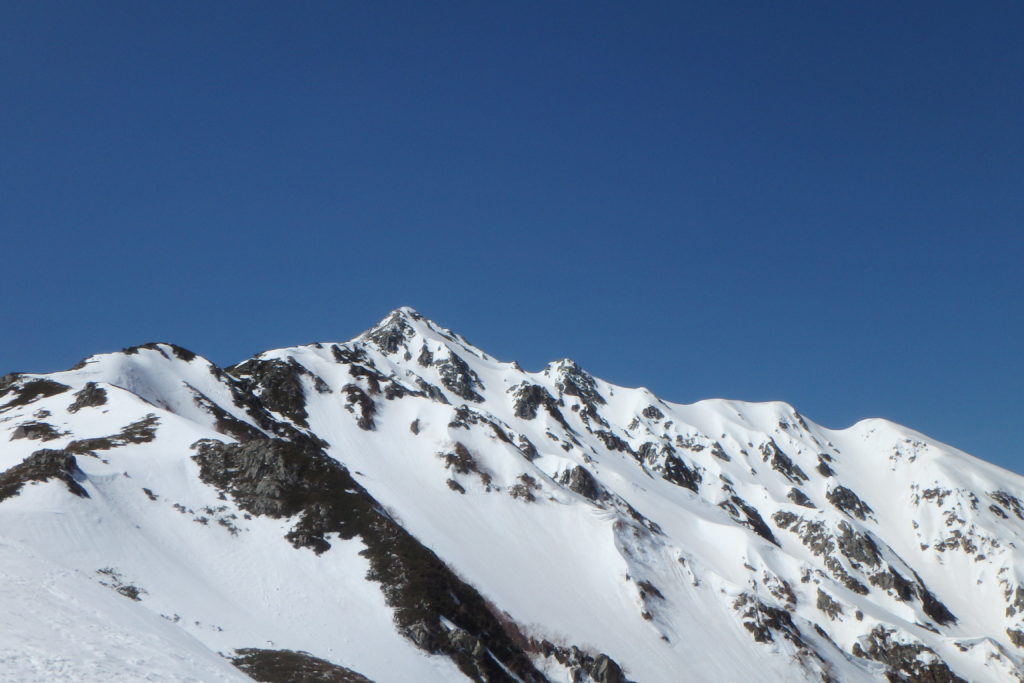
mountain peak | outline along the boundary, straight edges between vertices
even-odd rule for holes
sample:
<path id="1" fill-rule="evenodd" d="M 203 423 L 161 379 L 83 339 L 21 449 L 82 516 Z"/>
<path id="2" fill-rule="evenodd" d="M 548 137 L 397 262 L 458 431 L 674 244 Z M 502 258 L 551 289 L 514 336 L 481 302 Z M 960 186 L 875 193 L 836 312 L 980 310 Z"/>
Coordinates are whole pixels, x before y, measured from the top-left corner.
<path id="1" fill-rule="evenodd" d="M 419 326 L 429 326 L 431 323 L 413 309 L 409 307 L 400 307 L 393 310 L 376 325 L 360 335 L 357 339 L 376 344 L 385 354 L 393 354 L 406 345 L 415 335 Z"/>
<path id="2" fill-rule="evenodd" d="M 442 344 L 455 352 L 466 351 L 479 357 L 485 355 L 459 335 L 424 316 L 411 307 L 403 306 L 393 310 L 375 326 L 358 336 L 355 340 L 372 343 L 387 355 L 395 354 L 401 350 L 410 353 L 419 351 L 412 348 L 414 339 L 419 338 L 423 341 L 430 341 Z"/>
<path id="3" fill-rule="evenodd" d="M 826 430 L 784 404 L 710 400 L 682 406 L 596 378 L 566 357 L 533 374 L 495 360 L 411 308 L 401 306 L 349 344 L 317 344 L 268 351 L 223 371 L 178 346 L 152 344 L 94 357 L 72 372 L 0 378 L 0 549 L 13 543 L 35 554 L 0 552 L 0 575 L 20 577 L 0 584 L 0 653 L 24 651 L 24 621 L 58 674 L 93 681 L 116 679 L 121 670 L 89 668 L 87 657 L 114 657 L 107 643 L 76 650 L 76 669 L 69 669 L 64 643 L 52 643 L 52 622 L 68 624 L 69 641 L 86 642 L 94 632 L 142 632 L 118 666 L 155 666 L 171 651 L 160 680 L 241 680 L 218 653 L 224 652 L 244 670 L 286 665 L 294 680 L 309 669 L 356 671 L 373 680 L 485 680 L 672 681 L 685 669 L 695 678 L 735 680 L 1013 680 L 1024 664 L 1024 529 L 1024 480 L 885 420 L 864 421 L 847 430 Z M 51 564 L 72 573 L 81 618 L 52 605 Z M 14 661 L 19 680 L 40 680 L 36 659 Z M 278 642 L 296 650 L 264 649 Z"/>
<path id="4" fill-rule="evenodd" d="M 428 324 L 434 324 L 413 308 L 408 306 L 400 306 L 389 312 L 378 324 L 378 326 L 382 325 L 392 320 L 401 319 L 413 322 L 425 322 Z"/>

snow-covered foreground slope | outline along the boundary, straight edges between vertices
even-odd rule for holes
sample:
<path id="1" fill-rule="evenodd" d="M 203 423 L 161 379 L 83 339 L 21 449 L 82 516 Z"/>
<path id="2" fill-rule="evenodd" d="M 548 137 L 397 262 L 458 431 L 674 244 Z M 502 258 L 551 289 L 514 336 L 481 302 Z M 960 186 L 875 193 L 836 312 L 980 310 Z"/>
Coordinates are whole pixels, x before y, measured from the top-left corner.
<path id="1" fill-rule="evenodd" d="M 813 424 L 787 405 L 712 400 L 690 405 L 667 404 L 647 391 L 609 385 L 564 360 L 533 374 L 493 358 L 408 309 L 400 309 L 354 341 L 275 350 L 224 370 L 181 348 L 161 343 L 89 358 L 72 370 L 48 375 L 10 375 L 0 385 L 0 680 L 319 680 L 444 681 L 461 679 L 542 681 L 1023 680 L 1024 616 L 1024 479 L 897 425 L 873 419 L 836 432 Z"/>

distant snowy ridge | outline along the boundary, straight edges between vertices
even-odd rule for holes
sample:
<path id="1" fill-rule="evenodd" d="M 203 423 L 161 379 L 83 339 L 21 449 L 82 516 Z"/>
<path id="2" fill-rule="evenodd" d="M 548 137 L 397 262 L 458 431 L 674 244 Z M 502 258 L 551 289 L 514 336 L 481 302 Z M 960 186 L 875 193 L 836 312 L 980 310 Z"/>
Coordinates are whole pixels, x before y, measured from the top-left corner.
<path id="1" fill-rule="evenodd" d="M 0 681 L 233 680 L 476 681 L 1023 681 L 1024 668 L 1024 479 L 899 425 L 874 418 L 841 430 L 824 429 L 785 404 L 711 400 L 684 406 L 602 381 L 566 359 L 533 373 L 498 360 L 406 307 L 355 339 L 268 351 L 226 369 L 172 344 L 152 344 L 88 358 L 71 370 L 43 375 L 12 374 L 0 381 Z"/>

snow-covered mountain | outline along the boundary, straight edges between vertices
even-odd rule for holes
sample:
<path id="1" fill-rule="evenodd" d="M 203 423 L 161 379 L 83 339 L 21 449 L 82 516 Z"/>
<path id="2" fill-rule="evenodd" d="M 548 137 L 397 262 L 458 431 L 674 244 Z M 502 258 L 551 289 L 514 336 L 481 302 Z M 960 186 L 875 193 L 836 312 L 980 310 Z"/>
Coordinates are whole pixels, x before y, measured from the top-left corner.
<path id="1" fill-rule="evenodd" d="M 224 370 L 179 346 L 153 344 L 89 358 L 66 372 L 0 378 L 0 631 L 0 681 L 266 680 L 481 681 L 1024 681 L 1024 479 L 906 428 L 875 418 L 838 431 L 817 426 L 786 404 L 709 400 L 690 405 L 669 404 L 645 390 L 612 386 L 565 359 L 534 373 L 494 358 L 405 307 L 352 341 L 272 350 Z"/>

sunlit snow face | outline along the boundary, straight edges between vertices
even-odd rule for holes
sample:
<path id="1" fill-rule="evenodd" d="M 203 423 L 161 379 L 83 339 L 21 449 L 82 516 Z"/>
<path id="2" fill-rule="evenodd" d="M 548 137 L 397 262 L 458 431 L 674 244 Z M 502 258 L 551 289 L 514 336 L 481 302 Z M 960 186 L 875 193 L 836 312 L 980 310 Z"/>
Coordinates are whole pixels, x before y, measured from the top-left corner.
<path id="1" fill-rule="evenodd" d="M 1016 585 L 1017 534 L 1024 532 L 1022 479 L 890 422 L 870 419 L 842 431 L 821 428 L 785 404 L 710 400 L 683 406 L 596 379 L 568 360 L 532 373 L 495 359 L 406 308 L 354 340 L 269 351 L 225 371 L 182 349 L 159 344 L 91 358 L 69 372 L 9 379 L 0 398 L 0 509 L 5 627 L 0 630 L 0 653 L 19 676 L 56 675 L 68 665 L 85 681 L 146 670 L 174 679 L 230 680 L 240 675 L 218 652 L 298 650 L 377 680 L 451 680 L 461 676 L 460 652 L 476 653 L 500 668 L 529 667 L 557 680 L 610 658 L 633 680 L 668 680 L 666 672 L 691 671 L 717 680 L 874 679 L 883 666 L 910 677 L 956 675 L 969 680 L 1001 679 L 1020 666 L 1016 642 L 1024 640 L 1024 590 Z M 52 648 L 53 623 L 75 643 L 62 651 Z"/>

